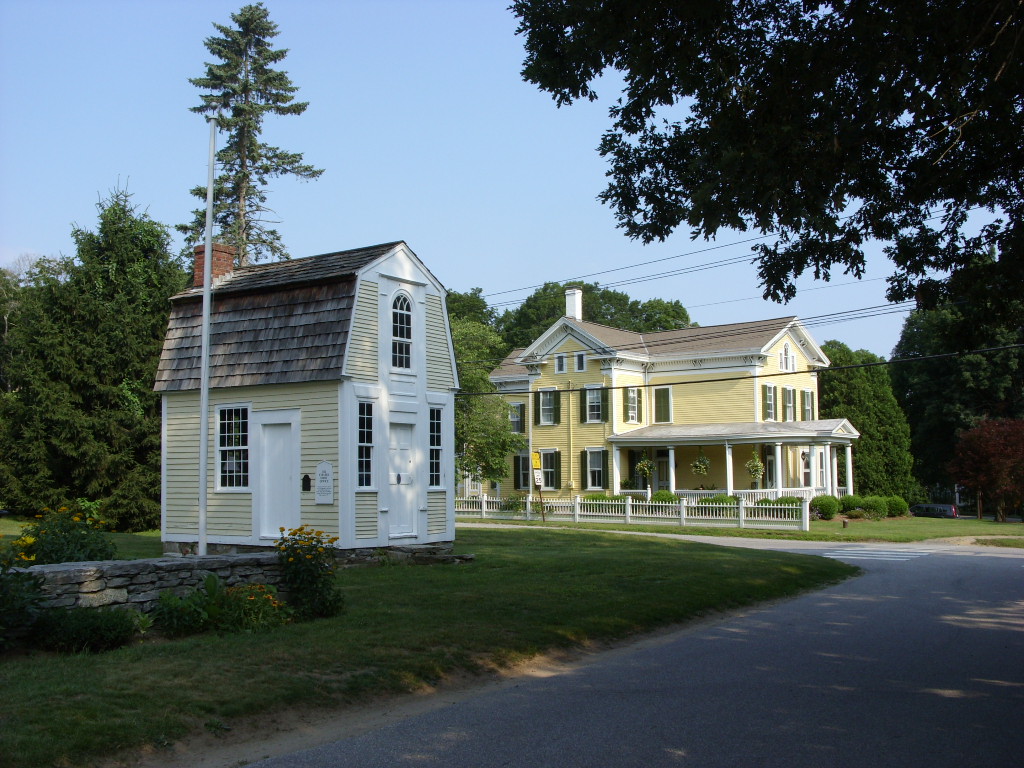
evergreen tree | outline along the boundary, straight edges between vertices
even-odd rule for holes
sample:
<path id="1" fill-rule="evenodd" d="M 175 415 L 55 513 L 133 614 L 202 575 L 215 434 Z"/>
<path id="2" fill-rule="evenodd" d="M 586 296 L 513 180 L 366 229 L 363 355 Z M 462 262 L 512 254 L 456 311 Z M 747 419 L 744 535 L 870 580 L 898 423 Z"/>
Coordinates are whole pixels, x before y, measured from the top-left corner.
<path id="1" fill-rule="evenodd" d="M 159 522 L 160 457 L 160 406 L 152 385 L 169 314 L 169 297 L 184 287 L 187 275 L 170 254 L 167 228 L 135 210 L 127 193 L 119 190 L 99 204 L 99 226 L 95 232 L 76 227 L 72 230 L 78 257 L 36 261 L 10 321 L 8 341 L 13 353 L 7 373 L 11 390 L 0 399 L 0 498 L 19 514 L 34 514 L 46 506 L 53 508 L 78 498 L 101 501 L 104 516 L 122 530 L 153 528 Z"/>
<path id="2" fill-rule="evenodd" d="M 819 374 L 820 418 L 847 418 L 862 435 L 853 445 L 856 490 L 861 495 L 901 496 L 913 501 L 921 494 L 912 476 L 913 461 L 909 428 L 906 417 L 897 403 L 886 365 L 833 371 L 825 370 Z M 883 358 L 864 350 L 852 351 L 847 345 L 831 339 L 821 346 L 834 367 L 882 362 Z M 845 466 L 840 462 L 840 472 L 845 474 Z"/>
<path id="3" fill-rule="evenodd" d="M 278 33 L 277 25 L 269 19 L 269 13 L 262 3 L 245 6 L 231 17 L 235 27 L 213 24 L 221 36 L 208 38 L 203 44 L 219 62 L 207 63 L 205 76 L 190 79 L 190 83 L 203 90 L 201 106 L 191 108 L 193 112 L 217 118 L 219 129 L 227 133 L 225 145 L 217 151 L 216 157 L 220 172 L 214 183 L 214 219 L 221 241 L 236 246 L 240 265 L 266 257 L 289 258 L 278 232 L 266 225 L 276 223 L 266 217 L 272 212 L 266 205 L 266 187 L 270 178 L 290 175 L 306 181 L 319 177 L 323 171 L 303 162 L 303 154 L 287 152 L 259 141 L 264 117 L 268 115 L 301 115 L 309 103 L 294 101 L 295 88 L 286 72 L 272 68 L 287 56 L 287 49 L 273 49 L 269 43 Z M 195 210 L 193 222 L 177 228 L 186 235 L 186 249 L 190 254 L 193 245 L 201 241 L 205 227 L 205 209 Z M 206 187 L 195 187 L 191 194 L 205 201 Z"/>

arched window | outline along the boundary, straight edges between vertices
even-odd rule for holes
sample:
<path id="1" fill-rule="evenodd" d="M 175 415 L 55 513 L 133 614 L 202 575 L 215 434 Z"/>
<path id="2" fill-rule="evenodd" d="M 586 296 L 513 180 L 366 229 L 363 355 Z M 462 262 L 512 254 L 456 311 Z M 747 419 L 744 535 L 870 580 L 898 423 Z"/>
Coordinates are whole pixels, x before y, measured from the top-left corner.
<path id="1" fill-rule="evenodd" d="M 412 311 L 410 300 L 403 294 L 399 294 L 394 300 L 392 306 L 392 367 L 406 369 L 411 368 Z"/>
<path id="2" fill-rule="evenodd" d="M 791 371 L 795 370 L 795 357 L 794 357 L 789 343 L 786 343 L 779 355 L 780 359 L 780 370 L 785 371 Z"/>

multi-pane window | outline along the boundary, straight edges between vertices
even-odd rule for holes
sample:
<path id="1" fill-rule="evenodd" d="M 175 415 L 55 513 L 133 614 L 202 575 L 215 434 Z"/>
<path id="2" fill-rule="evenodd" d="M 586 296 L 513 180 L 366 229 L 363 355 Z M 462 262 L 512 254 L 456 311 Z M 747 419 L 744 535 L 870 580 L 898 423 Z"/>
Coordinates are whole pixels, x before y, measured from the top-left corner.
<path id="1" fill-rule="evenodd" d="M 525 433 L 526 429 L 525 420 L 525 403 L 515 403 L 510 406 L 510 427 L 512 432 L 517 433 Z"/>
<path id="2" fill-rule="evenodd" d="M 803 390 L 801 402 L 802 404 L 802 420 L 807 421 L 814 420 L 814 394 L 813 390 Z"/>
<path id="3" fill-rule="evenodd" d="M 586 354 L 583 352 L 577 352 L 575 355 L 575 370 L 578 372 L 582 372 L 586 370 Z"/>
<path id="4" fill-rule="evenodd" d="M 524 452 L 513 457 L 513 485 L 516 490 L 529 490 L 531 486 L 531 460 L 529 454 Z"/>
<path id="5" fill-rule="evenodd" d="M 587 489 L 602 489 L 606 487 L 606 478 L 607 452 L 603 449 L 588 449 L 584 451 L 586 460 L 585 473 L 585 481 Z"/>
<path id="6" fill-rule="evenodd" d="M 631 423 L 638 423 L 641 417 L 640 394 L 639 388 L 629 388 L 625 390 L 625 421 Z"/>
<path id="7" fill-rule="evenodd" d="M 671 391 L 669 387 L 663 387 L 654 389 L 655 411 L 655 422 L 662 423 L 667 423 L 671 422 Z"/>
<path id="8" fill-rule="evenodd" d="M 600 422 L 603 420 L 602 397 L 602 390 L 598 389 L 585 389 L 586 405 L 586 422 Z"/>
<path id="9" fill-rule="evenodd" d="M 406 369 L 411 368 L 412 311 L 410 300 L 404 294 L 400 294 L 394 300 L 392 306 L 392 367 Z"/>
<path id="10" fill-rule="evenodd" d="M 361 400 L 358 404 L 357 443 L 357 487 L 373 487 L 373 403 Z"/>
<path id="11" fill-rule="evenodd" d="M 777 419 L 776 406 L 776 386 L 767 383 L 763 388 L 763 400 L 762 417 L 764 421 L 772 421 Z"/>
<path id="12" fill-rule="evenodd" d="M 541 452 L 543 488 L 545 490 L 557 490 L 560 486 L 560 453 L 556 451 Z"/>
<path id="13" fill-rule="evenodd" d="M 429 412 L 429 487 L 439 487 L 442 483 L 442 422 L 441 415 L 443 411 L 439 408 L 431 408 Z"/>
<path id="14" fill-rule="evenodd" d="M 555 356 L 555 373 L 561 374 L 566 372 L 566 356 L 563 354 L 559 354 Z"/>
<path id="15" fill-rule="evenodd" d="M 779 366 L 781 371 L 794 371 L 796 367 L 795 357 L 792 352 L 791 347 L 789 343 L 785 343 L 783 349 L 779 354 Z"/>
<path id="16" fill-rule="evenodd" d="M 558 409 L 558 394 L 556 391 L 548 390 L 537 393 L 539 397 L 539 423 L 543 425 L 549 425 L 558 423 L 557 411 Z"/>
<path id="17" fill-rule="evenodd" d="M 218 409 L 218 448 L 219 488 L 245 489 L 249 487 L 248 407 L 228 407 Z"/>
<path id="18" fill-rule="evenodd" d="M 795 402 L 795 389 L 788 387 L 783 388 L 784 400 L 784 421 L 796 421 Z"/>

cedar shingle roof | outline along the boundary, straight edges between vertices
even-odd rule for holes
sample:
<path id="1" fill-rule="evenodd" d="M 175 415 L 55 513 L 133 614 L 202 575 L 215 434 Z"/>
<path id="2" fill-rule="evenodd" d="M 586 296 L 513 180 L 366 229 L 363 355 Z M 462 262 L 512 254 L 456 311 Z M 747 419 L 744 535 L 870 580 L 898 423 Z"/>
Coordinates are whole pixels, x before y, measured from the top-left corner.
<path id="1" fill-rule="evenodd" d="M 396 242 L 299 259 L 241 268 L 221 280 L 212 292 L 210 379 L 212 388 L 314 381 L 336 380 L 341 376 L 355 293 L 357 271 L 402 243 Z M 172 298 L 171 314 L 154 388 L 157 392 L 199 389 L 201 371 L 202 289 L 193 288 Z"/>

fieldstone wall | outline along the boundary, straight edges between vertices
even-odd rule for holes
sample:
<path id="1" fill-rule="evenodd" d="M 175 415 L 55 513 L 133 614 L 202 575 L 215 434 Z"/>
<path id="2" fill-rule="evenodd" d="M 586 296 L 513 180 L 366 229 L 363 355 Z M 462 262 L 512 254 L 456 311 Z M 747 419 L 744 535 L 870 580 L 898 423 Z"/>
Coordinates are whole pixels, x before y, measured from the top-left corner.
<path id="1" fill-rule="evenodd" d="M 244 553 L 167 557 L 153 559 L 85 562 L 31 566 L 24 570 L 43 578 L 44 607 L 127 607 L 144 612 L 151 610 L 163 590 L 171 590 L 180 595 L 201 586 L 209 574 L 215 574 L 228 586 L 251 583 L 280 586 L 281 572 L 276 550 Z M 453 555 L 451 543 L 380 549 L 339 550 L 336 555 L 340 567 L 379 564 L 385 562 L 407 562 L 411 564 L 430 564 L 471 560 L 473 555 Z"/>

